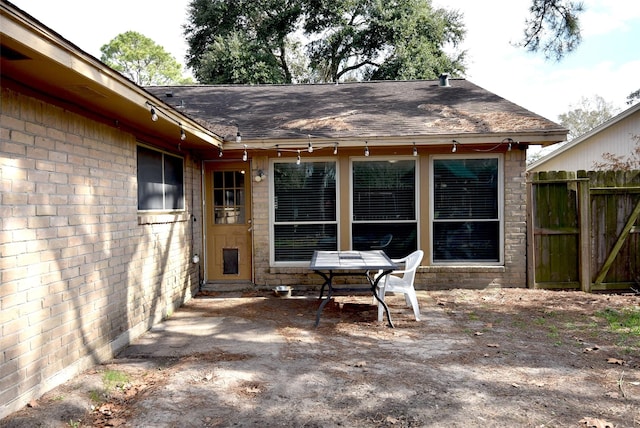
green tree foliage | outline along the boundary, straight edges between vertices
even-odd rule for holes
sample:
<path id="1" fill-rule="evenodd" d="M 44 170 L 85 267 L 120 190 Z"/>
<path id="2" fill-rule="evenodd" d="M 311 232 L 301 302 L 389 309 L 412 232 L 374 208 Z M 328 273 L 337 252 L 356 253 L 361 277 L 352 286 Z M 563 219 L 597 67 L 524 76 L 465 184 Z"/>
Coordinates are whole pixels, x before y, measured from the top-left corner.
<path id="1" fill-rule="evenodd" d="M 460 12 L 432 8 L 430 0 L 398 0 L 394 1 L 376 0 L 349 0 L 343 1 L 313 0 L 308 2 L 304 27 L 305 33 L 312 41 L 307 47 L 312 68 L 320 73 L 325 81 L 339 81 L 345 74 L 357 71 L 364 80 L 431 79 L 444 72 L 458 75 L 464 71 L 464 53 L 451 57 L 444 52 L 443 47 L 448 44 L 454 46 L 461 42 L 465 33 Z"/>
<path id="2" fill-rule="evenodd" d="M 301 0 L 192 0 L 188 9 L 188 23 L 184 28 L 189 48 L 187 64 L 193 71 L 196 79 L 202 83 L 283 83 L 293 81 L 287 58 L 288 36 L 295 31 L 302 15 Z"/>
<path id="3" fill-rule="evenodd" d="M 457 76 L 464 71 L 464 53 L 447 55 L 444 46 L 455 48 L 465 35 L 461 13 L 432 8 L 430 0 L 280 0 L 192 0 L 189 6 L 189 22 L 185 27 L 185 34 L 190 48 L 187 63 L 201 83 L 279 83 L 329 81 L 352 79 L 405 79 L 434 78 L 444 71 Z"/>
<path id="4" fill-rule="evenodd" d="M 559 115 L 560 124 L 569 129 L 569 140 L 577 137 L 593 129 L 612 117 L 617 113 L 612 104 L 607 102 L 600 96 L 597 95 L 591 98 L 582 97 L 577 105 L 572 105 L 570 111 Z"/>
<path id="5" fill-rule="evenodd" d="M 133 31 L 129 31 L 118 35 L 107 44 L 103 45 L 100 49 L 101 53 L 101 61 L 118 71 L 139 85 L 143 86 L 154 85 L 181 84 L 192 83 L 192 79 L 182 76 L 182 67 L 164 48 L 142 34 Z"/>
<path id="6" fill-rule="evenodd" d="M 581 32 L 579 20 L 579 14 L 585 10 L 582 2 L 575 2 L 568 0 L 533 0 L 530 9 L 530 18 L 526 20 L 523 40 L 520 44 L 531 52 L 542 52 L 547 59 L 553 58 L 559 60 L 577 48 L 581 41 Z"/>

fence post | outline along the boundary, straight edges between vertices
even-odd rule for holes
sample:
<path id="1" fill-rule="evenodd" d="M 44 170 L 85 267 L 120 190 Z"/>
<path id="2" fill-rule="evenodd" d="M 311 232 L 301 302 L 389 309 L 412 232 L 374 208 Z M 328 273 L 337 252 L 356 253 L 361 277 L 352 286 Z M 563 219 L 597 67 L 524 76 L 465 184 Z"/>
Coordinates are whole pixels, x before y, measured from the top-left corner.
<path id="1" fill-rule="evenodd" d="M 586 171 L 581 170 L 577 172 L 578 199 L 578 204 L 580 227 L 579 238 L 580 246 L 579 250 L 580 266 L 580 284 L 583 292 L 591 292 L 591 245 L 590 196 L 590 183 Z"/>
<path id="2" fill-rule="evenodd" d="M 533 172 L 532 177 L 529 178 L 526 183 L 527 201 L 527 208 L 526 212 L 527 222 L 527 255 L 526 260 L 527 264 L 526 268 L 527 276 L 527 288 L 535 288 L 535 256 L 534 229 L 533 202 L 534 180 L 538 180 L 538 173 Z"/>

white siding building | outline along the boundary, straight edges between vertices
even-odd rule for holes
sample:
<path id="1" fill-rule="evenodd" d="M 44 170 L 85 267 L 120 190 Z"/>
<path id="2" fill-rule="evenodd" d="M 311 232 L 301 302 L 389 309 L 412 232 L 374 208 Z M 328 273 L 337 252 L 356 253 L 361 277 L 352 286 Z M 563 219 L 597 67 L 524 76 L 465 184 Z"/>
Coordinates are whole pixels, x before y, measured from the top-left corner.
<path id="1" fill-rule="evenodd" d="M 629 156 L 633 150 L 637 140 L 634 136 L 640 136 L 640 103 L 637 103 L 599 126 L 566 144 L 538 160 L 527 167 L 527 172 L 594 170 L 594 163 L 603 162 L 603 153 L 610 153 L 616 156 Z"/>

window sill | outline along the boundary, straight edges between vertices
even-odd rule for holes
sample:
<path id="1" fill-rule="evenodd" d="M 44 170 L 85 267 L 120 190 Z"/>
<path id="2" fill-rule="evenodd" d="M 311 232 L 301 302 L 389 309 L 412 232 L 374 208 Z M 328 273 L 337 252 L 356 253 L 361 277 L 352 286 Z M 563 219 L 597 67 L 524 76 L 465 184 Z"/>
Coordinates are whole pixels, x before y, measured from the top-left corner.
<path id="1" fill-rule="evenodd" d="M 184 222 L 188 221 L 189 217 L 189 214 L 185 212 L 179 213 L 142 213 L 138 215 L 138 225 L 158 224 L 162 224 Z"/>
<path id="2" fill-rule="evenodd" d="M 419 268 L 419 272 L 430 273 L 453 273 L 457 272 L 474 273 L 505 273 L 505 266 L 501 265 L 435 265 L 431 266 L 422 266 Z"/>

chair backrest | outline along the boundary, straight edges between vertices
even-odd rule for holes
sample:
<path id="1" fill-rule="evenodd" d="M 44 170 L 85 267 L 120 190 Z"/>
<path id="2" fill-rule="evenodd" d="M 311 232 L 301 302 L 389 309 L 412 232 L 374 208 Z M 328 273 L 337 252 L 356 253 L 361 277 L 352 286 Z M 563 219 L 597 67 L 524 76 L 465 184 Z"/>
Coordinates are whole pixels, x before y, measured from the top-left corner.
<path id="1" fill-rule="evenodd" d="M 408 255 L 405 259 L 405 265 L 404 269 L 403 280 L 408 284 L 413 285 L 415 279 L 415 275 L 418 267 L 419 267 L 425 253 L 421 250 L 418 250 Z"/>
<path id="2" fill-rule="evenodd" d="M 389 245 L 393 238 L 393 235 L 391 234 L 387 234 L 380 239 L 380 241 L 379 245 L 381 249 L 386 247 Z"/>

